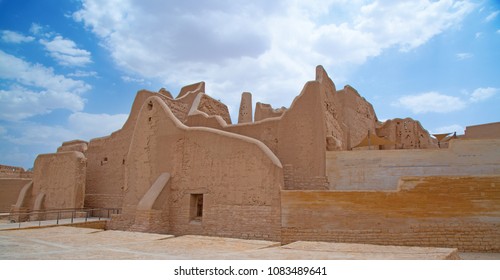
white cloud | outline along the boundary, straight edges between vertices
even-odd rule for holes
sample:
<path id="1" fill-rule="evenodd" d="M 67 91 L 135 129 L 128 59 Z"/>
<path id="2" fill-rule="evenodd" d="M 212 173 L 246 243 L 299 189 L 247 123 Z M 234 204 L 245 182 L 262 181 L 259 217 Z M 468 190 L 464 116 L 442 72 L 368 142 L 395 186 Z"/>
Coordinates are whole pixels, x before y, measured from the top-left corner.
<path id="1" fill-rule="evenodd" d="M 177 87 L 202 80 L 207 82 L 207 92 L 216 98 L 225 100 L 229 106 L 237 109 L 241 91 L 252 91 L 255 100 L 271 103 L 275 106 L 288 106 L 293 97 L 297 95 L 304 81 L 314 79 L 314 66 L 322 64 L 338 83 L 353 68 L 380 54 L 387 48 L 396 47 L 404 51 L 419 47 L 433 37 L 458 24 L 475 6 L 468 1 L 387 1 L 365 4 L 361 1 L 334 0 L 330 1 L 235 1 L 197 2 L 194 10 L 191 1 L 109 1 L 85 0 L 80 11 L 75 12 L 73 17 L 99 36 L 103 45 L 107 47 L 117 65 L 140 77 L 155 78 Z"/>
<path id="2" fill-rule="evenodd" d="M 95 78 L 99 77 L 97 72 L 93 71 L 84 71 L 78 70 L 72 73 L 67 74 L 67 76 L 72 77 L 78 77 L 76 78 L 83 77 L 95 77 Z"/>
<path id="3" fill-rule="evenodd" d="M 117 130 L 121 128 L 127 119 L 129 114 L 117 114 L 113 115 L 105 114 L 93 114 L 81 112 L 75 112 L 68 117 L 69 128 L 77 134 L 77 138 L 87 140 L 87 141 L 93 138 L 106 136 Z"/>
<path id="4" fill-rule="evenodd" d="M 83 66 L 92 62 L 91 59 L 91 54 L 89 51 L 77 48 L 75 42 L 69 39 L 65 39 L 61 36 L 57 36 L 49 41 L 50 40 L 41 39 L 40 42 L 54 59 L 61 65 L 70 66 Z"/>
<path id="5" fill-rule="evenodd" d="M 391 105 L 397 107 L 402 107 L 411 111 L 416 114 L 427 113 L 431 112 L 438 113 L 447 113 L 464 109 L 467 106 L 479 102 L 484 101 L 492 97 L 500 91 L 498 88 L 486 87 L 488 88 L 477 88 L 470 94 L 463 92 L 470 97 L 468 99 L 442 94 L 438 92 L 429 92 L 413 95 L 402 96 L 397 101 L 392 103 Z"/>
<path id="6" fill-rule="evenodd" d="M 1 149 L 0 147 L 0 157 L 2 160 L 2 164 L 7 164 L 7 165 L 23 167 L 26 169 L 33 167 L 33 155 L 26 151 L 27 150 L 22 150 L 17 146 L 12 146 L 14 147 L 10 147 L 7 149 Z"/>
<path id="7" fill-rule="evenodd" d="M 4 42 L 11 43 L 21 43 L 30 42 L 34 40 L 35 38 L 31 36 L 24 36 L 24 35 L 17 32 L 12 31 L 8 30 L 3 30 L 2 33 L 2 39 Z"/>
<path id="8" fill-rule="evenodd" d="M 357 28 L 361 30 L 368 31 L 376 37 L 379 42 L 387 47 L 391 45 L 399 46 L 403 50 L 410 50 L 419 46 L 427 42 L 430 38 L 459 23 L 466 15 L 472 11 L 474 5 L 468 1 L 423 1 L 376 1 L 366 5 L 362 8 L 361 12 L 357 18 Z"/>
<path id="9" fill-rule="evenodd" d="M 75 111 L 83 110 L 84 103 L 80 96 L 66 92 L 57 92 L 50 90 L 44 90 L 35 92 L 23 87 L 18 86 L 14 86 L 6 90 L 0 90 L 0 119 L 9 120 L 21 120 L 32 116 L 49 113 L 54 109 L 63 108 Z"/>
<path id="10" fill-rule="evenodd" d="M 21 120 L 35 115 L 47 113 L 54 109 L 61 108 L 73 111 L 79 111 L 83 109 L 84 105 L 84 100 L 80 95 L 89 90 L 90 86 L 82 81 L 70 79 L 60 75 L 54 74 L 53 69 L 37 64 L 32 64 L 14 56 L 8 54 L 0 50 L 0 79 L 7 80 L 10 85 L 0 89 L 0 119 L 11 120 Z"/>
<path id="11" fill-rule="evenodd" d="M 489 14 L 485 19 L 486 22 L 489 22 L 496 18 L 497 16 L 500 12 L 498 9 L 497 11 L 495 11 Z"/>
<path id="12" fill-rule="evenodd" d="M 93 138 L 106 136 L 121 128 L 125 122 L 128 116 L 127 114 L 118 114 L 114 115 L 104 114 L 94 114 L 79 112 L 71 114 L 68 118 L 66 125 L 45 125 L 37 123 L 23 121 L 12 125 L 1 137 L 8 141 L 17 145 L 30 146 L 39 146 L 44 147 L 49 152 L 53 151 L 64 142 L 69 140 L 80 139 L 87 141 Z"/>
<path id="13" fill-rule="evenodd" d="M 437 92 L 429 92 L 420 94 L 404 96 L 398 99 L 399 100 L 391 105 L 395 106 L 402 107 L 411 111 L 416 114 L 423 113 L 433 112 L 438 113 L 446 113 L 463 109 L 466 105 L 466 102 L 461 99 L 457 97 L 441 94 Z"/>
<path id="14" fill-rule="evenodd" d="M 473 54 L 469 53 L 457 53 L 456 56 L 458 60 L 463 60 L 468 59 L 473 57 Z"/>
<path id="15" fill-rule="evenodd" d="M 465 130 L 466 129 L 462 126 L 457 124 L 454 124 L 452 125 L 440 127 L 437 128 L 432 130 L 432 134 L 451 133 L 457 132 L 457 134 L 463 134 Z"/>
<path id="16" fill-rule="evenodd" d="M 12 128 L 9 135 L 3 136 L 6 140 L 17 145 L 30 146 L 41 146 L 50 148 L 50 152 L 55 152 L 55 149 L 64 141 L 76 139 L 77 134 L 67 128 L 60 126 L 51 126 L 28 122 L 22 122 L 22 129 Z"/>
<path id="17" fill-rule="evenodd" d="M 496 94 L 500 91 L 500 89 L 496 88 L 489 87 L 487 88 L 477 88 L 471 95 L 469 100 L 472 102 L 478 102 L 483 101 L 490 98 Z"/>
<path id="18" fill-rule="evenodd" d="M 41 33 L 43 29 L 43 28 L 40 24 L 34 23 L 33 22 L 30 28 L 30 32 L 35 35 L 37 35 L 41 34 Z"/>
<path id="19" fill-rule="evenodd" d="M 135 78 L 127 76 L 121 76 L 121 79 L 126 82 L 133 83 L 144 83 L 145 81 L 144 79 L 140 78 Z"/>

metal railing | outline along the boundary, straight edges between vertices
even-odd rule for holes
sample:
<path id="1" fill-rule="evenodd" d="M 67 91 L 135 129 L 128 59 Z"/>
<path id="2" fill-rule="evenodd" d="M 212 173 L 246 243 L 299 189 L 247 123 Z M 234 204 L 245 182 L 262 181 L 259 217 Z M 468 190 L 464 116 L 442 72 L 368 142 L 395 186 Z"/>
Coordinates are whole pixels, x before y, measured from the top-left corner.
<path id="1" fill-rule="evenodd" d="M 55 220 L 55 225 L 59 225 L 60 223 L 69 224 L 85 222 L 86 224 L 89 220 L 94 221 L 99 221 L 103 219 L 110 219 L 113 214 L 121 214 L 121 208 L 71 208 L 69 209 L 50 209 L 37 211 L 23 212 L 25 211 L 12 212 L 5 214 L 0 214 L 0 219 L 4 219 L 7 218 L 11 224 L 18 223 L 18 228 L 21 228 L 21 223 L 30 223 L 30 226 L 42 226 L 42 222 L 50 221 L 53 226 Z"/>

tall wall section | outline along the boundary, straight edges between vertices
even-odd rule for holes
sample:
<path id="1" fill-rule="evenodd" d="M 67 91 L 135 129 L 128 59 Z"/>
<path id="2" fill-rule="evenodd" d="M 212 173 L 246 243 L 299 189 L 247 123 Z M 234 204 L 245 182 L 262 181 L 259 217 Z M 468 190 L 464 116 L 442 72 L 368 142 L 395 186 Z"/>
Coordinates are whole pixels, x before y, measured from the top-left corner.
<path id="1" fill-rule="evenodd" d="M 324 114 L 322 108 L 324 93 L 320 83 L 316 81 L 309 81 L 304 87 L 300 95 L 296 97 L 289 109 L 285 111 L 281 117 L 265 119 L 258 122 L 219 127 L 219 129 L 230 132 L 251 137 L 264 143 L 279 159 L 284 167 L 285 189 L 326 189 L 327 185 L 325 174 L 325 153 L 326 141 L 324 129 Z"/>
<path id="2" fill-rule="evenodd" d="M 324 89 L 324 95 L 323 107 L 325 122 L 325 126 L 327 141 L 327 150 L 334 151 L 349 150 L 360 142 L 368 135 L 368 131 L 375 133 L 377 118 L 372 105 L 363 98 L 359 94 L 355 89 L 350 86 L 346 86 L 341 90 L 336 90 L 335 85 L 321 65 L 316 68 L 316 80 L 319 81 Z"/>
<path id="3" fill-rule="evenodd" d="M 86 153 L 87 159 L 86 193 L 85 196 L 85 207 L 94 208 L 104 207 L 117 208 L 121 207 L 123 198 L 125 167 L 127 155 L 135 124 L 139 112 L 142 105 L 148 97 L 155 95 L 155 93 L 143 90 L 138 92 L 135 99 L 128 119 L 122 128 L 108 136 L 90 140 Z"/>
<path id="4" fill-rule="evenodd" d="M 49 154 L 43 154 L 38 156 L 35 161 L 32 194 L 31 210 L 52 209 L 77 208 L 82 208 L 84 204 L 86 169 L 86 158 L 81 152 L 71 151 Z"/>
<path id="5" fill-rule="evenodd" d="M 132 139 L 125 166 L 125 183 L 122 215 L 113 218 L 109 228 L 161 232 L 179 235 L 194 234 L 246 238 L 280 240 L 280 190 L 283 185 L 283 175 L 280 162 L 270 150 L 260 142 L 250 138 L 208 128 L 190 128 L 183 125 L 174 115 L 166 104 L 156 97 L 152 97 L 144 103 L 135 125 Z M 158 179 L 166 173 L 170 174 L 170 179 L 157 195 L 156 200 L 148 211 L 139 206 L 144 197 L 150 194 L 152 189 L 157 187 Z M 155 223 L 144 223 L 140 220 L 155 218 Z"/>
<path id="6" fill-rule="evenodd" d="M 452 175 L 460 176 L 467 175 L 471 176 L 500 174 L 500 139 L 489 139 L 479 140 L 452 140 L 448 149 L 395 150 L 387 150 L 326 152 L 326 165 L 329 182 L 329 189 L 334 190 L 396 190 L 399 179 L 403 176 L 436 176 L 441 175 L 445 176 Z"/>
<path id="7" fill-rule="evenodd" d="M 282 243 L 288 243 L 300 240 L 309 241 L 321 241 L 386 245 L 457 248 L 461 251 L 500 252 L 500 193 L 497 189 L 500 185 L 500 176 L 457 177 L 407 177 L 402 179 L 401 189 L 394 191 L 282 191 L 281 199 L 282 211 Z"/>

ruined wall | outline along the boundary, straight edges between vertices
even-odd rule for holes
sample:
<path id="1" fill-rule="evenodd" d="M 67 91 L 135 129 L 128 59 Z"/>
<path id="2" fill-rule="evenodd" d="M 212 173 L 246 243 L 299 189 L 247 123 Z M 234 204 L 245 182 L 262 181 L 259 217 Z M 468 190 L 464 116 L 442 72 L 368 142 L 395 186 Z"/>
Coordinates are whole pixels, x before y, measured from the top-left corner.
<path id="1" fill-rule="evenodd" d="M 160 99 L 153 97 L 144 104 L 136 124 L 126 163 L 125 186 L 125 196 L 123 202 L 123 214 L 112 219 L 109 228 L 161 232 L 175 234 L 194 234 L 261 239 L 280 240 L 280 217 L 279 192 L 283 185 L 283 177 L 281 163 L 265 145 L 251 138 L 206 128 L 188 128 L 176 119 L 170 110 Z M 172 176 L 150 211 L 137 211 L 138 204 L 161 174 L 168 173 Z M 203 195 L 203 213 L 201 219 L 193 219 L 192 200 L 195 195 Z M 142 224 L 141 220 L 151 220 L 152 216 L 159 222 Z"/>
<path id="2" fill-rule="evenodd" d="M 252 116 L 253 110 L 252 111 L 253 106 L 252 101 L 252 97 L 251 93 L 247 92 L 243 92 L 241 98 L 240 106 L 239 108 L 238 123 L 251 123 L 253 120 Z"/>
<path id="3" fill-rule="evenodd" d="M 11 208 L 16 202 L 18 198 L 19 194 L 21 190 L 27 183 L 31 182 L 31 179 L 25 178 L 0 178 L 0 213 L 5 213 L 9 212 Z"/>
<path id="4" fill-rule="evenodd" d="M 474 139 L 489 139 L 500 138 L 500 122 L 495 122 L 497 123 L 491 123 L 479 125 L 471 126 L 467 126 L 465 132 L 465 138 Z"/>
<path id="5" fill-rule="evenodd" d="M 296 97 L 291 106 L 280 118 L 270 118 L 255 123 L 243 124 L 221 127 L 222 130 L 254 138 L 264 143 L 275 154 L 286 169 L 285 184 L 285 189 L 326 189 L 327 185 L 325 174 L 325 153 L 326 141 L 324 127 L 324 114 L 322 108 L 324 92 L 318 81 L 309 81 L 304 87 L 300 95 Z"/>
<path id="6" fill-rule="evenodd" d="M 325 94 L 323 103 L 323 107 L 325 122 L 325 127 L 327 142 L 327 150 L 331 151 L 348 150 L 361 142 L 367 135 L 368 131 L 375 132 L 375 126 L 377 122 L 377 118 L 372 105 L 368 102 L 353 88 L 347 85 L 341 90 L 337 91 L 335 85 L 322 66 L 317 66 L 316 71 L 316 80 L 321 83 Z"/>
<path id="7" fill-rule="evenodd" d="M 421 149 L 438 148 L 437 141 L 431 137 L 428 131 L 424 129 L 420 123 L 410 118 L 401 119 L 397 117 L 396 119 L 388 120 L 376 129 L 376 133 L 379 137 L 383 137 L 395 143 L 395 145 L 385 145 L 380 148 L 382 149 Z"/>
<path id="8" fill-rule="evenodd" d="M 283 115 L 283 114 L 287 109 L 283 107 L 277 109 L 271 108 L 273 107 L 269 104 L 261 103 L 262 102 L 257 102 L 255 107 L 254 120 L 255 122 L 266 119 L 270 118 L 279 117 Z"/>
<path id="9" fill-rule="evenodd" d="M 288 243 L 300 240 L 309 241 L 322 241 L 387 245 L 456 248 L 463 251 L 500 252 L 500 194 L 498 190 L 500 183 L 500 176 L 484 177 L 422 177 L 404 178 L 400 190 L 395 192 L 373 191 L 282 191 L 281 199 L 282 211 L 282 242 Z"/>
<path id="10" fill-rule="evenodd" d="M 74 152 L 63 152 L 51 154 L 43 154 L 38 156 L 35 161 L 34 168 L 34 175 L 33 182 L 32 197 L 36 199 L 44 195 L 40 209 L 82 208 L 84 205 L 86 167 L 85 157 L 82 153 L 73 151 Z M 34 207 L 30 208 L 33 210 L 39 210 Z"/>
<path id="11" fill-rule="evenodd" d="M 81 140 L 73 140 L 71 141 L 63 142 L 63 143 L 59 148 L 58 146 L 57 152 L 72 151 L 77 151 L 85 154 L 85 153 L 88 148 L 88 142 Z"/>
<path id="12" fill-rule="evenodd" d="M 479 175 L 500 174 L 500 140 L 452 140 L 448 149 L 399 150 L 326 152 L 326 165 L 329 182 L 329 190 L 396 190 L 399 178 L 403 176 L 466 175 Z"/>
<path id="13" fill-rule="evenodd" d="M 24 170 L 24 168 L 12 166 L 2 165 L 0 165 L 0 178 L 32 178 L 33 176 L 33 172 Z"/>
<path id="14" fill-rule="evenodd" d="M 295 99 L 290 108 L 283 116 L 279 128 L 279 142 L 277 148 L 277 154 L 284 167 L 287 166 L 286 182 L 285 180 L 286 189 L 326 189 L 327 185 L 327 179 L 325 175 L 325 156 L 326 140 L 324 127 L 325 123 L 324 113 L 322 109 L 324 90 L 316 80 L 306 83 L 300 96 Z"/>
<path id="15" fill-rule="evenodd" d="M 344 149 L 350 149 L 358 144 L 368 135 L 368 131 L 374 134 L 377 118 L 373 106 L 362 97 L 360 95 L 355 89 L 349 86 L 345 86 L 344 89 L 337 91 L 333 96 L 334 102 L 338 102 L 341 104 L 340 109 L 340 114 L 339 119 L 345 128 L 343 132 L 345 134 L 346 146 Z"/>
<path id="16" fill-rule="evenodd" d="M 221 102 L 212 98 L 209 96 L 205 94 L 204 93 L 197 107 L 198 110 L 205 113 L 210 116 L 220 116 L 227 124 L 231 124 L 231 120 L 227 106 Z"/>

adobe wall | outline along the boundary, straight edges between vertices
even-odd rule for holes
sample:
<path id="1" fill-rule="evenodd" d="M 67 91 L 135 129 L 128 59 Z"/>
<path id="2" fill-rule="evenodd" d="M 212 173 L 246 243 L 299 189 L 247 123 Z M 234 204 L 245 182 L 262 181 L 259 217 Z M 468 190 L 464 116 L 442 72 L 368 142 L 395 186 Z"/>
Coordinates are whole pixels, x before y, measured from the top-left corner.
<path id="1" fill-rule="evenodd" d="M 306 83 L 300 95 L 296 97 L 291 106 L 281 117 L 264 119 L 258 122 L 221 127 L 222 130 L 254 138 L 264 143 L 279 159 L 286 169 L 285 184 L 285 189 L 326 189 L 327 185 L 325 174 L 325 153 L 326 141 L 324 127 L 325 120 L 322 106 L 325 93 L 319 82 L 311 81 Z"/>
<path id="2" fill-rule="evenodd" d="M 43 154 L 38 156 L 35 161 L 34 168 L 34 173 L 32 195 L 35 200 L 42 195 L 45 195 L 41 205 L 41 209 L 83 208 L 84 204 L 86 168 L 85 156 L 79 152 L 73 151 L 71 152 L 63 152 L 51 154 Z M 31 207 L 31 210 L 35 209 L 37 207 Z"/>
<path id="3" fill-rule="evenodd" d="M 87 158 L 86 192 L 85 195 L 85 207 L 94 208 L 110 207 L 111 208 L 121 208 L 123 198 L 124 180 L 124 173 L 125 163 L 136 120 L 142 105 L 148 97 L 156 95 L 152 92 L 143 90 L 138 92 L 135 99 L 130 112 L 129 117 L 123 127 L 119 130 L 106 137 L 96 138 L 89 141 L 87 150 L 85 154 Z"/>
<path id="4" fill-rule="evenodd" d="M 355 89 L 347 85 L 341 90 L 337 90 L 335 85 L 322 66 L 316 66 L 316 80 L 321 83 L 324 90 L 323 110 L 324 112 L 326 136 L 328 140 L 327 150 L 332 151 L 349 150 L 363 140 L 367 136 L 368 131 L 375 132 L 375 127 L 377 122 L 377 118 L 372 105 L 363 98 L 359 94 Z"/>
<path id="5" fill-rule="evenodd" d="M 478 139 L 489 139 L 496 138 L 496 139 L 500 138 L 500 122 L 494 122 L 496 123 L 491 123 L 479 125 L 471 126 L 467 126 L 465 130 L 465 138 Z"/>
<path id="6" fill-rule="evenodd" d="M 12 166 L 2 165 L 0 165 L 0 178 L 32 178 L 33 176 L 33 172 L 31 171 L 25 171 L 24 168 Z"/>
<path id="7" fill-rule="evenodd" d="M 154 96 L 161 98 L 164 103 L 166 103 L 177 118 L 182 121 L 186 121 L 190 112 L 195 111 L 201 112 L 209 116 L 220 115 L 226 123 L 231 123 L 227 106 L 216 100 L 204 94 L 204 82 L 201 82 L 183 87 L 180 92 L 177 99 L 172 99 L 170 94 L 165 91 L 155 92 L 144 90 L 138 92 L 134 101 L 129 117 L 123 127 L 109 136 L 93 139 L 88 144 L 85 153 L 88 159 L 86 189 L 85 207 L 121 207 L 123 198 L 124 181 L 125 173 L 124 174 L 125 163 L 137 117 L 142 106 L 147 98 Z M 64 150 L 81 143 L 67 143 L 70 144 L 68 148 L 64 145 L 59 149 Z"/>
<path id="8" fill-rule="evenodd" d="M 395 145 L 385 145 L 380 148 L 385 150 L 390 149 L 421 149 L 438 148 L 437 142 L 438 141 L 431 137 L 428 131 L 424 129 L 420 123 L 410 118 L 401 119 L 397 117 L 396 119 L 388 120 L 381 125 L 376 130 L 376 132 L 379 137 L 383 137 L 395 143 Z"/>
<path id="9" fill-rule="evenodd" d="M 137 120 L 125 166 L 125 194 L 123 202 L 123 214 L 112 219 L 109 228 L 169 233 L 178 235 L 195 234 L 244 238 L 280 240 L 280 190 L 283 185 L 283 175 L 280 162 L 270 150 L 260 142 L 250 138 L 208 128 L 190 128 L 185 126 L 175 117 L 166 104 L 156 97 L 152 97 L 145 102 Z M 159 176 L 168 172 L 171 177 L 152 208 L 148 211 L 138 211 L 137 206 Z M 191 219 L 192 195 L 203 194 L 203 215 L 200 223 Z M 144 224 L 141 220 L 155 221 Z"/>
<path id="10" fill-rule="evenodd" d="M 31 179 L 25 178 L 0 178 L 0 213 L 5 213 L 9 212 L 11 208 L 16 202 L 18 197 L 21 190 L 27 183 L 31 182 Z"/>
<path id="11" fill-rule="evenodd" d="M 307 241 L 321 241 L 386 245 L 457 248 L 462 251 L 500 252 L 500 193 L 498 189 L 500 182 L 500 176 L 487 176 L 483 177 L 405 177 L 399 191 L 282 191 L 281 198 L 282 212 L 282 243 L 288 243 L 300 240 Z"/>
<path id="12" fill-rule="evenodd" d="M 270 118 L 279 117 L 283 115 L 283 114 L 287 109 L 283 107 L 277 109 L 271 108 L 273 107 L 269 104 L 261 103 L 262 102 L 257 102 L 255 107 L 254 120 L 255 122 L 266 119 Z"/>
<path id="13" fill-rule="evenodd" d="M 77 151 L 85 154 L 85 153 L 88 148 L 88 142 L 81 140 L 73 140 L 71 141 L 63 142 L 61 146 L 59 148 L 58 146 L 57 152 L 72 151 Z"/>
<path id="14" fill-rule="evenodd" d="M 334 190 L 396 190 L 400 177 L 404 176 L 465 175 L 487 175 L 500 174 L 500 139 L 491 139 L 489 140 L 452 140 L 448 149 L 397 150 L 387 150 L 326 152 L 326 166 L 329 183 L 329 189 Z"/>
<path id="15" fill-rule="evenodd" d="M 203 94 L 199 104 L 198 104 L 196 108 L 200 111 L 205 113 L 210 116 L 220 116 L 227 124 L 231 124 L 231 120 L 227 106 L 221 102 L 205 94 Z"/>

